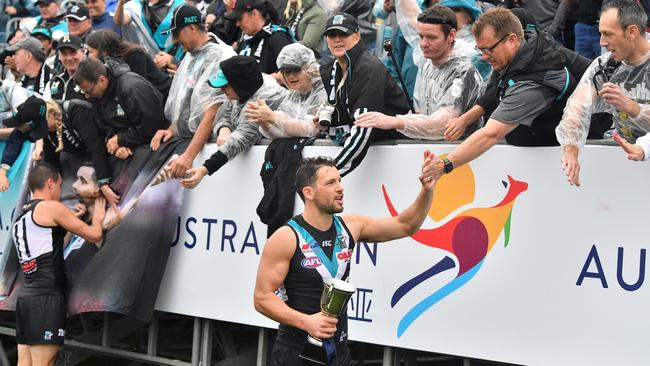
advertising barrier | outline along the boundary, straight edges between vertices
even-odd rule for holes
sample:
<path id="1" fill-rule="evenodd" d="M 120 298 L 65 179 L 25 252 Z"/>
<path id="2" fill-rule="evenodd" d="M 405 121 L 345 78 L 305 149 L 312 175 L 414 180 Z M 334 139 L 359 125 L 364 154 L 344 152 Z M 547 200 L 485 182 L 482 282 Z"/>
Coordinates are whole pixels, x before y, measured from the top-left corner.
<path id="1" fill-rule="evenodd" d="M 647 184 L 650 180 L 650 164 L 627 161 L 623 152 L 613 146 L 587 146 L 581 154 L 581 187 L 570 187 L 560 166 L 561 148 L 524 148 L 496 146 L 483 156 L 443 177 L 436 186 L 432 207 L 422 228 L 413 236 L 387 243 L 358 243 L 353 255 L 350 281 L 357 289 L 348 306 L 350 340 L 520 364 L 537 365 L 579 365 L 646 364 L 650 358 L 645 336 L 650 324 L 647 308 L 650 296 L 644 285 L 648 239 L 646 208 L 650 206 Z M 156 305 L 157 310 L 265 327 L 278 326 L 256 312 L 252 303 L 257 264 L 265 244 L 266 229 L 254 212 L 263 192 L 259 174 L 266 146 L 255 146 L 247 154 L 242 154 L 186 194 L 181 214 L 177 219 L 171 252 Z M 425 148 L 439 155 L 450 152 L 455 146 L 423 143 L 372 147 L 360 167 L 342 180 L 345 188 L 345 213 L 357 213 L 375 217 L 389 216 L 406 208 L 414 200 L 420 188 L 418 177 Z M 336 156 L 337 147 L 317 146 L 304 148 L 304 156 Z M 194 163 L 199 164 L 217 148 L 210 145 Z M 303 208 L 298 199 L 296 213 Z"/>

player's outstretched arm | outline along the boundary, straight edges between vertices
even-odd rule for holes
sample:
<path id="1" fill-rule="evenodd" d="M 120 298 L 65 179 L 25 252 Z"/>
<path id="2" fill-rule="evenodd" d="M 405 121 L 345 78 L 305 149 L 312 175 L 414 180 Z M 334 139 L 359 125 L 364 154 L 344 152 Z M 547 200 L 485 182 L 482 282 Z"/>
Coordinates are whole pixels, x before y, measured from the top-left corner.
<path id="1" fill-rule="evenodd" d="M 355 235 L 358 240 L 376 242 L 388 241 L 401 238 L 413 234 L 422 224 L 427 215 L 431 205 L 433 189 L 437 180 L 435 176 L 424 174 L 426 168 L 434 164 L 437 158 L 434 154 L 427 150 L 424 153 L 424 160 L 419 178 L 421 185 L 420 191 L 414 202 L 397 216 L 393 217 L 377 219 L 361 215 L 345 215 L 343 218 Z"/>

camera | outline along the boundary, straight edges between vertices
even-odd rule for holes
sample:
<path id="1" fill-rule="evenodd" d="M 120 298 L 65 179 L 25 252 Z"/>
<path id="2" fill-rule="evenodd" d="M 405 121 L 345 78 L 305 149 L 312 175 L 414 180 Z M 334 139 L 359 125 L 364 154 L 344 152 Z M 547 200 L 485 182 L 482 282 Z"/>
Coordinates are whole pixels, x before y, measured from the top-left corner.
<path id="1" fill-rule="evenodd" d="M 332 121 L 332 117 L 335 110 L 335 106 L 325 102 L 319 106 L 317 114 L 319 119 L 319 124 L 324 127 L 328 127 L 331 125 Z"/>

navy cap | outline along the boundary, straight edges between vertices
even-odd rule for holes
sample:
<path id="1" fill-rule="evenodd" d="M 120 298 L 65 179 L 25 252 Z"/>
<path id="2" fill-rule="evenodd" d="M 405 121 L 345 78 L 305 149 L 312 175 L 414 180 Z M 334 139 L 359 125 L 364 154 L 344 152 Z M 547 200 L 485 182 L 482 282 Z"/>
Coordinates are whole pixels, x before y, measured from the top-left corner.
<path id="1" fill-rule="evenodd" d="M 31 129 L 29 134 L 31 139 L 34 141 L 45 137 L 48 133 L 46 116 L 47 110 L 46 103 L 41 99 L 35 96 L 30 96 L 25 102 L 18 106 L 17 112 L 14 116 L 7 119 L 3 122 L 6 127 L 18 127 L 27 124 Z"/>
<path id="2" fill-rule="evenodd" d="M 187 4 L 183 4 L 174 11 L 171 23 L 171 27 L 161 32 L 163 34 L 167 34 L 171 33 L 176 35 L 180 32 L 182 28 L 188 25 L 193 24 L 202 25 L 202 15 L 200 11 L 195 7 Z"/>

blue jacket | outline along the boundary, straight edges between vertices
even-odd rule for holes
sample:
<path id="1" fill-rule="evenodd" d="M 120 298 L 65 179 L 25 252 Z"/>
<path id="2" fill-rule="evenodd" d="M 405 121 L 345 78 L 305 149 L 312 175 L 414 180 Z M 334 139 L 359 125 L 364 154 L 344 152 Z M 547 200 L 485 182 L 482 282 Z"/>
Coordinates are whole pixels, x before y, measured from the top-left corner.
<path id="1" fill-rule="evenodd" d="M 119 26 L 115 23 L 112 15 L 107 12 L 105 12 L 99 16 L 92 19 L 92 26 L 93 30 L 104 29 L 108 29 L 113 30 L 117 34 L 121 36 L 121 30 Z"/>

